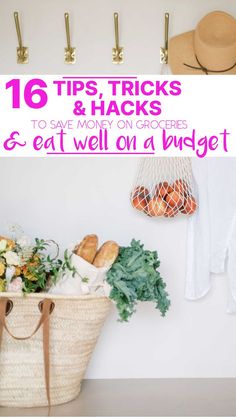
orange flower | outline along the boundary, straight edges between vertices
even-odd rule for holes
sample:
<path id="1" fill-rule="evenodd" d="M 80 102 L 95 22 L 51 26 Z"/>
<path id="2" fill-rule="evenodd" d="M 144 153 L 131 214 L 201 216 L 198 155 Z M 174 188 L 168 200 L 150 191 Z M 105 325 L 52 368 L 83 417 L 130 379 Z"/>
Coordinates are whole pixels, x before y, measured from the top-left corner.
<path id="1" fill-rule="evenodd" d="M 40 257 L 38 255 L 34 255 L 30 260 L 31 260 L 28 264 L 28 266 L 35 267 L 39 265 L 40 263 Z"/>
<path id="2" fill-rule="evenodd" d="M 7 250 L 10 250 L 14 248 L 16 244 L 15 241 L 12 240 L 3 236 L 0 236 L 0 240 L 6 240 L 7 244 Z"/>
<path id="3" fill-rule="evenodd" d="M 3 262 L 0 262 L 0 276 L 2 276 L 4 274 L 5 270 L 5 266 Z"/>
<path id="4" fill-rule="evenodd" d="M 14 276 L 18 277 L 19 276 L 21 275 L 21 269 L 18 265 L 16 268 L 15 266 L 15 271 Z"/>
<path id="5" fill-rule="evenodd" d="M 21 267 L 21 270 L 23 274 L 25 274 L 27 270 L 27 266 L 25 265 Z"/>
<path id="6" fill-rule="evenodd" d="M 21 269 L 22 273 L 26 279 L 28 279 L 30 281 L 36 281 L 37 279 L 32 272 L 28 269 L 30 267 L 28 266 L 32 267 L 36 266 L 32 263 L 29 263 L 29 264 L 22 267 Z"/>

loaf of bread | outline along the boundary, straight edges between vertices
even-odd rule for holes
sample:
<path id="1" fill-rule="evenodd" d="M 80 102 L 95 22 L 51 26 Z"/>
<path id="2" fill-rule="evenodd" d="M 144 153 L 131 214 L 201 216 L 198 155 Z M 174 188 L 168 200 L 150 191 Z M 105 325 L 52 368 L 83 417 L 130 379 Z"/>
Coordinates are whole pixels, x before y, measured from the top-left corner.
<path id="1" fill-rule="evenodd" d="M 81 243 L 76 246 L 74 250 L 74 253 L 82 258 L 88 262 L 92 264 L 96 255 L 98 247 L 98 238 L 95 234 L 91 234 L 84 237 Z"/>
<path id="2" fill-rule="evenodd" d="M 106 241 L 101 247 L 98 251 L 92 264 L 98 268 L 107 267 L 105 268 L 110 268 L 115 261 L 118 255 L 119 251 L 119 247 L 117 243 L 113 241 Z"/>

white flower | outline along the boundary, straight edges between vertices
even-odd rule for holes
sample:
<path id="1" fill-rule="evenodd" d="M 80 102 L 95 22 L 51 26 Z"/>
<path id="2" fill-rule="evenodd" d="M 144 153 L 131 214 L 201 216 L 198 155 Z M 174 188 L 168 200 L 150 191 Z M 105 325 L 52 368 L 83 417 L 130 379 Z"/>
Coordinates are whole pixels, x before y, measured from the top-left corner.
<path id="1" fill-rule="evenodd" d="M 17 244 L 22 248 L 26 248 L 30 247 L 31 241 L 29 237 L 27 236 L 21 236 L 21 237 L 17 239 Z"/>
<path id="2" fill-rule="evenodd" d="M 18 256 L 20 257 L 20 261 L 19 266 L 24 266 L 31 257 L 32 257 L 33 253 L 33 247 L 27 247 L 23 248 L 19 251 Z"/>
<path id="3" fill-rule="evenodd" d="M 5 258 L 8 265 L 13 265 L 18 266 L 20 263 L 20 259 L 19 257 L 15 252 L 11 251 L 7 251 L 4 255 Z"/>
<path id="4" fill-rule="evenodd" d="M 12 278 L 14 275 L 15 271 L 15 267 L 14 266 L 11 266 L 7 267 L 5 275 L 7 281 L 10 282 Z"/>
<path id="5" fill-rule="evenodd" d="M 24 232 L 22 228 L 19 224 L 15 223 L 16 224 L 12 224 L 8 225 L 8 229 L 10 232 L 15 234 L 15 236 L 19 236 L 21 233 L 21 236 Z"/>
<path id="6" fill-rule="evenodd" d="M 13 281 L 8 284 L 7 289 L 8 292 L 21 292 L 23 287 L 23 283 L 21 277 L 18 277 L 13 280 Z"/>
<path id="7" fill-rule="evenodd" d="M 44 268 L 46 272 L 50 272 L 51 270 L 51 266 L 50 262 L 46 262 L 48 261 L 44 262 Z"/>
<path id="8" fill-rule="evenodd" d="M 0 240 L 0 252 L 4 251 L 6 249 L 7 245 L 7 241 L 5 239 L 1 239 L 3 240 Z"/>

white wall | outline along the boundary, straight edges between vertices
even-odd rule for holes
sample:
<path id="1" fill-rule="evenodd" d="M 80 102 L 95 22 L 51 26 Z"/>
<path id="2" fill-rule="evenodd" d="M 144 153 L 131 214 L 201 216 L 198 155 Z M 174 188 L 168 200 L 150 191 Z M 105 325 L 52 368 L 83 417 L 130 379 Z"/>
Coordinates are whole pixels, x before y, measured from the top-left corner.
<path id="1" fill-rule="evenodd" d="M 236 5 L 235 0 L 81 0 L 42 0 L 38 1 L 26 0 L 0 0 L 0 51 L 1 63 L 0 70 L 1 74 L 16 73 L 32 74 L 37 73 L 58 74 L 67 72 L 85 74 L 106 73 L 115 74 L 154 74 L 159 72 L 159 48 L 163 43 L 164 21 L 164 11 L 170 11 L 170 35 L 174 35 L 194 28 L 201 17 L 215 9 L 224 10 L 236 15 Z M 19 10 L 22 27 L 24 45 L 29 47 L 30 61 L 28 65 L 17 65 L 15 56 L 17 43 L 13 15 L 14 10 Z M 66 44 L 64 21 L 64 11 L 70 12 L 72 39 L 72 45 L 77 47 L 78 61 L 76 65 L 68 67 L 63 61 L 64 48 Z M 111 61 L 111 49 L 114 45 L 113 11 L 118 11 L 120 15 L 120 43 L 125 49 L 125 63 L 121 66 L 114 66 Z"/>
<path id="2" fill-rule="evenodd" d="M 30 235 L 54 238 L 63 247 L 91 232 L 97 232 L 102 242 L 111 238 L 126 246 L 133 237 L 141 239 L 147 248 L 158 250 L 161 261 L 161 274 L 167 283 L 172 302 L 171 309 L 166 319 L 162 319 L 151 304 L 141 304 L 136 314 L 128 324 L 117 323 L 114 309 L 105 326 L 87 373 L 88 378 L 149 377 L 235 376 L 236 368 L 235 348 L 236 344 L 235 317 L 225 314 L 226 298 L 226 282 L 224 277 L 215 278 L 213 288 L 209 295 L 197 302 L 189 302 L 184 299 L 186 224 L 185 219 L 165 220 L 155 220 L 146 218 L 132 209 L 128 198 L 137 163 L 135 158 L 112 158 L 8 159 L 0 159 L 1 197 L 0 211 L 1 229 L 4 233 L 5 224 L 17 221 Z M 28 73 L 127 73 L 158 73 L 159 46 L 163 43 L 163 13 L 168 10 L 171 14 L 171 35 L 191 29 L 204 14 L 214 9 L 221 9 L 236 15 L 236 0 L 147 0 L 55 0 L 35 2 L 28 0 L 0 0 L 0 38 L 1 74 Z M 18 9 L 22 17 L 24 44 L 30 47 L 30 65 L 17 66 L 15 58 L 16 37 L 12 13 Z M 62 62 L 65 40 L 63 14 L 66 10 L 71 13 L 72 43 L 78 47 L 78 64 L 68 67 Z M 117 67 L 111 64 L 111 49 L 114 43 L 112 14 L 115 10 L 120 12 L 121 26 L 121 43 L 125 48 L 125 65 Z"/>

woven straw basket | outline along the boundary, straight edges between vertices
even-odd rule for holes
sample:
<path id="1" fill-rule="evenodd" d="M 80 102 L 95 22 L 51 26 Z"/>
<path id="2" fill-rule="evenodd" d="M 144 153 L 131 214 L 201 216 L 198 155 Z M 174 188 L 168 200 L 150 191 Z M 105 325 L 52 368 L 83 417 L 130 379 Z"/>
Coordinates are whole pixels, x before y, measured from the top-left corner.
<path id="1" fill-rule="evenodd" d="M 23 296 L 12 293 L 0 293 L 0 338 L 1 342 L 0 361 L 0 406 L 32 407 L 62 404 L 71 400 L 78 396 L 85 371 L 111 304 L 110 300 L 104 297 L 86 296 L 75 297 L 53 296 L 46 294 L 32 294 Z M 28 337 L 24 341 L 21 337 Z"/>

